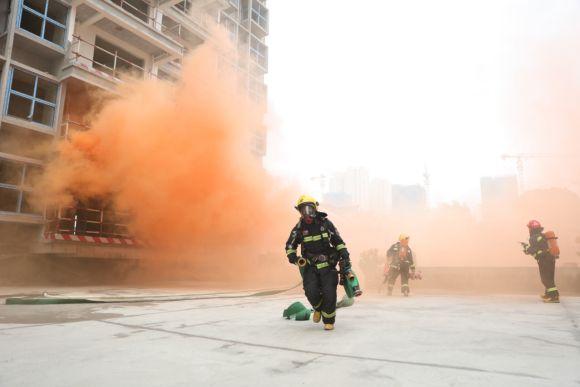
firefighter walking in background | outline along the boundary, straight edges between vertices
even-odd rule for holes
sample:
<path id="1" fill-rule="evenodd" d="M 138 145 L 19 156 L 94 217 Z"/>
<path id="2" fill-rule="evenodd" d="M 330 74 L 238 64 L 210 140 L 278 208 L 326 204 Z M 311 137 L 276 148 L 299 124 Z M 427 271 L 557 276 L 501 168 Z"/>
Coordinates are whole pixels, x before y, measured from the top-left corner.
<path id="1" fill-rule="evenodd" d="M 531 220 L 527 225 L 529 232 L 529 244 L 522 243 L 525 254 L 533 256 L 538 263 L 541 281 L 545 288 L 545 292 L 541 297 L 545 303 L 559 303 L 559 293 L 555 283 L 555 261 L 559 256 L 559 250 L 554 232 L 550 231 L 543 233 L 544 229 L 539 222 L 535 220 Z"/>
<path id="2" fill-rule="evenodd" d="M 399 241 L 390 247 L 387 252 L 387 263 L 389 266 L 388 274 L 385 279 L 388 283 L 388 296 L 392 295 L 393 288 L 400 273 L 401 279 L 401 292 L 406 298 L 409 294 L 409 274 L 415 275 L 415 268 L 413 254 L 409 246 L 409 236 L 405 234 L 401 234 L 399 237 Z"/>
<path id="3" fill-rule="evenodd" d="M 339 283 L 339 274 L 336 268 L 338 262 L 340 269 L 340 284 L 351 271 L 351 264 L 349 254 L 344 242 L 333 223 L 328 219 L 326 213 L 318 211 L 319 203 L 312 197 L 304 195 L 299 198 L 295 208 L 300 212 L 300 220 L 292 230 L 286 244 L 286 255 L 291 264 L 305 265 L 302 272 L 303 278 L 303 287 L 307 298 L 314 310 L 313 321 L 317 323 L 323 320 L 325 330 L 333 330 L 335 321 L 337 297 L 337 287 Z M 300 245 L 302 258 L 298 258 L 297 252 L 298 245 Z"/>

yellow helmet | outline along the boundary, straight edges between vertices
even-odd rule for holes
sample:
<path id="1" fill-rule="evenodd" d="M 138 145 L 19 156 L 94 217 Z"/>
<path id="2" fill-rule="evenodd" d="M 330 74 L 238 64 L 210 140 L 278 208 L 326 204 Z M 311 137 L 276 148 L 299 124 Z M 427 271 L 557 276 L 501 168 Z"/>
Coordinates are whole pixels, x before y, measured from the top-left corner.
<path id="1" fill-rule="evenodd" d="M 398 240 L 401 242 L 405 240 L 411 239 L 410 238 L 410 236 L 406 234 L 402 233 L 401 235 L 400 233 Z"/>
<path id="2" fill-rule="evenodd" d="M 313 204 L 316 210 L 319 205 L 318 201 L 314 198 L 308 195 L 303 195 L 301 196 L 300 196 L 295 207 L 297 209 L 303 204 Z"/>

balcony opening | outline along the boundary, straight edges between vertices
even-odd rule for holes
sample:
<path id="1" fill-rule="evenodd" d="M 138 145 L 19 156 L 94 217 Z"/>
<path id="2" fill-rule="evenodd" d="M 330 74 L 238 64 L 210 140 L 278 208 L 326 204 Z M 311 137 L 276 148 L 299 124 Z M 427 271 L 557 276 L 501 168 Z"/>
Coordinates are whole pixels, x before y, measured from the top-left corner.
<path id="1" fill-rule="evenodd" d="M 149 15 L 149 9 L 150 7 L 148 3 L 142 0 L 110 0 L 115 4 L 119 6 L 134 16 L 140 19 L 146 23 L 148 23 L 150 18 Z"/>
<path id="2" fill-rule="evenodd" d="M 113 44 L 108 42 L 97 36 L 95 42 L 93 61 L 93 67 L 104 72 L 116 77 L 121 73 L 128 73 L 142 77 L 144 74 L 144 60 L 135 56 Z"/>
<path id="3" fill-rule="evenodd" d="M 250 44 L 250 55 L 253 60 L 258 64 L 263 71 L 267 71 L 268 66 L 267 55 L 268 55 L 267 50 L 267 46 L 259 40 L 252 36 Z"/>
<path id="4" fill-rule="evenodd" d="M 169 17 L 165 15 L 163 15 L 162 22 L 162 28 L 163 32 L 168 34 L 177 39 L 181 39 L 182 37 L 182 25 L 177 22 Z"/>
<path id="5" fill-rule="evenodd" d="M 220 18 L 220 23 L 226 30 L 228 34 L 230 41 L 235 44 L 237 42 L 238 36 L 238 24 L 228 15 L 224 13 L 223 12 Z"/>
<path id="6" fill-rule="evenodd" d="M 187 14 L 189 14 L 191 10 L 192 4 L 192 0 L 183 0 L 175 5 L 174 7 L 183 12 Z"/>
<path id="7" fill-rule="evenodd" d="M 264 31 L 268 31 L 268 9 L 257 0 L 253 0 L 252 3 L 251 17 L 253 21 L 259 25 Z"/>
<path id="8" fill-rule="evenodd" d="M 47 222 L 45 226 L 45 231 L 51 233 L 98 237 L 113 238 L 130 238 L 128 227 L 128 214 L 112 210 L 103 199 L 94 199 L 92 200 L 78 201 L 71 206 L 63 206 L 56 208 L 47 209 Z"/>

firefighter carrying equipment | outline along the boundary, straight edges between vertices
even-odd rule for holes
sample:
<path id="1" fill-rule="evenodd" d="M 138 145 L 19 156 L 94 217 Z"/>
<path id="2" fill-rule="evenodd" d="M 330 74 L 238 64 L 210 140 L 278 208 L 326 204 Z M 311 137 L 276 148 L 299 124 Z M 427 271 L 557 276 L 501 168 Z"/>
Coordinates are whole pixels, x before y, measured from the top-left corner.
<path id="1" fill-rule="evenodd" d="M 397 242 L 391 246 L 387 252 L 387 262 L 391 268 L 395 268 L 399 266 L 403 262 L 408 263 L 410 270 L 415 270 L 414 258 L 412 250 L 409 246 L 404 246 L 401 242 Z"/>
<path id="2" fill-rule="evenodd" d="M 351 269 L 349 253 L 345 243 L 333 223 L 327 218 L 327 214 L 323 212 L 317 212 L 311 223 L 301 218 L 291 232 L 286 244 L 286 254 L 290 262 L 297 262 L 297 249 L 300 244 L 301 256 L 306 259 L 306 265 L 300 268 L 305 294 L 313 309 L 321 312 L 324 324 L 333 324 L 335 320 L 335 313 L 337 301 L 337 288 L 339 281 L 336 265 L 340 262 L 341 273 L 348 273 Z M 301 205 L 319 204 L 312 198 L 308 197 L 298 200 Z"/>
<path id="3" fill-rule="evenodd" d="M 389 266 L 388 274 L 384 277 L 383 285 L 386 281 L 388 285 L 388 295 L 392 295 L 392 290 L 398 276 L 401 275 L 401 292 L 406 296 L 408 295 L 409 291 L 408 283 L 410 274 L 415 273 L 415 268 L 413 254 L 411 249 L 400 241 L 391 246 L 387 252 L 387 258 Z"/>
<path id="4" fill-rule="evenodd" d="M 297 250 L 300 244 L 302 257 L 309 259 L 320 254 L 334 258 L 338 253 L 341 261 L 345 263 L 347 269 L 350 265 L 350 260 L 347 248 L 338 231 L 332 222 L 327 218 L 327 214 L 323 212 L 318 212 L 317 216 L 312 223 L 307 223 L 301 218 L 292 230 L 286 244 L 286 254 L 291 264 L 297 261 Z M 334 266 L 337 263 L 333 262 Z"/>
<path id="5" fill-rule="evenodd" d="M 547 237 L 553 238 L 552 241 L 556 243 L 555 235 L 553 232 L 547 233 L 543 233 L 543 228 L 541 227 L 530 227 L 529 244 L 525 250 L 525 254 L 531 255 L 537 260 L 541 281 L 545 288 L 546 299 L 545 302 L 559 302 L 559 292 L 555 283 L 555 263 L 558 256 L 553 254 L 550 250 L 549 242 Z M 560 252 L 553 249 L 553 251 L 558 253 Z"/>
<path id="6" fill-rule="evenodd" d="M 557 241 L 558 239 L 553 231 L 542 232 L 544 228 L 540 227 L 541 228 L 531 228 L 530 231 L 529 243 L 528 244 L 520 242 L 524 249 L 524 253 L 528 255 L 532 255 L 536 260 L 541 258 L 550 256 L 559 259 L 560 251 Z"/>

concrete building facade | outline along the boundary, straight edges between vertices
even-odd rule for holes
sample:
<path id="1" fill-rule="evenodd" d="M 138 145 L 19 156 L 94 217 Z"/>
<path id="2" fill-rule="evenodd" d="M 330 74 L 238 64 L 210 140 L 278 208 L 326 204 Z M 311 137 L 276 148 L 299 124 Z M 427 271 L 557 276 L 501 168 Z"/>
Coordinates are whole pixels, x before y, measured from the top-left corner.
<path id="1" fill-rule="evenodd" d="M 336 173 L 330 178 L 329 187 L 329 193 L 337 194 L 338 193 L 346 194 L 350 199 L 350 205 L 364 211 L 369 209 L 369 187 L 370 181 L 368 171 L 362 167 L 357 167 L 355 168 L 350 168 L 345 171 Z"/>
<path id="2" fill-rule="evenodd" d="M 91 124 L 83 121 L 85 96 L 95 90 L 113 93 L 126 74 L 139 78 L 157 78 L 169 81 L 178 81 L 183 56 L 211 38 L 210 29 L 216 22 L 225 28 L 237 52 L 234 63 L 241 85 L 248 97 L 265 106 L 267 92 L 264 77 L 268 69 L 268 50 L 265 40 L 268 34 L 268 11 L 265 0 L 0 0 L 0 117 L 0 233 L 15 235 L 35 235 L 44 242 L 43 247 L 55 252 L 60 242 L 71 242 L 75 245 L 84 242 L 102 247 L 108 244 L 113 254 L 120 254 L 115 245 L 132 245 L 122 214 L 115 214 L 101 206 L 85 203 L 77 208 L 62 208 L 40 211 L 29 204 L 35 178 L 42 174 L 44 163 L 57 142 L 67 138 L 71 131 L 86 130 Z M 260 159 L 265 153 L 265 128 L 256 128 L 255 141 L 251 150 Z M 70 250 L 76 254 L 80 248 Z"/>

